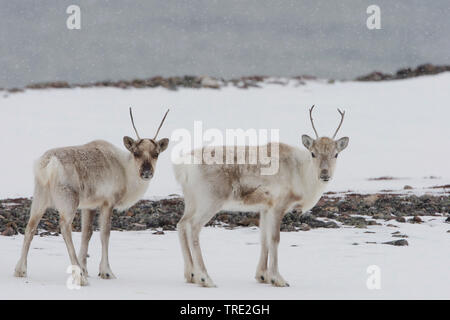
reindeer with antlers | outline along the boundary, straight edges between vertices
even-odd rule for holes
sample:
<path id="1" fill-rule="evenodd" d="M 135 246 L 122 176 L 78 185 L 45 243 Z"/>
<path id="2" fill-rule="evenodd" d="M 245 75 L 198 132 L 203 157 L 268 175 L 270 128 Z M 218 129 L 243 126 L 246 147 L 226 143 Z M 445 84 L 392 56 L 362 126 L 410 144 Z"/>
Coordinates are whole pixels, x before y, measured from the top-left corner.
<path id="1" fill-rule="evenodd" d="M 265 164 L 230 164 L 223 161 L 219 164 L 204 164 L 201 159 L 192 161 L 193 157 L 212 151 L 206 147 L 200 152 L 194 151 L 184 156 L 186 161 L 174 165 L 176 179 L 181 184 L 185 200 L 185 212 L 177 226 L 184 260 L 184 275 L 187 282 L 196 283 L 205 287 L 215 286 L 208 274 L 201 253 L 199 235 L 201 228 L 220 210 L 260 212 L 261 253 L 256 273 L 256 280 L 262 283 L 270 283 L 275 286 L 289 286 L 278 271 L 278 246 L 280 238 L 280 224 L 285 213 L 294 208 L 301 212 L 309 211 L 320 198 L 328 182 L 332 178 L 338 153 L 347 147 L 349 137 L 344 137 L 338 140 L 334 140 L 343 122 L 344 112 L 339 111 L 341 118 L 339 125 L 332 138 L 321 137 L 317 134 L 312 117 L 313 105 L 309 111 L 313 129 L 316 135 L 316 140 L 303 134 L 302 141 L 307 150 L 302 150 L 296 147 L 279 143 L 275 149 L 268 145 L 265 150 L 279 150 L 278 155 L 271 154 L 272 161 L 279 161 L 278 171 L 272 175 L 262 175 L 261 170 Z M 245 147 L 246 152 L 259 152 L 250 148 L 262 148 L 257 146 Z"/>
<path id="2" fill-rule="evenodd" d="M 124 152 L 108 142 L 100 140 L 93 141 L 84 145 L 58 148 L 47 151 L 35 162 L 34 170 L 35 176 L 35 186 L 29 221 L 25 233 L 21 257 L 15 269 L 15 277 L 25 277 L 27 270 L 27 257 L 31 241 L 36 231 L 39 222 L 48 207 L 58 210 L 60 217 L 60 229 L 67 247 L 72 266 L 78 266 L 72 272 L 75 284 L 80 285 L 87 285 L 87 262 L 88 244 L 93 232 L 93 221 L 96 209 L 100 208 L 100 232 L 102 247 L 102 256 L 99 271 L 99 276 L 104 279 L 116 278 L 110 268 L 108 256 L 108 249 L 113 209 L 123 210 L 132 206 L 144 195 L 153 176 L 159 154 L 168 148 L 169 139 L 165 138 L 157 141 L 156 138 L 169 110 L 165 114 L 153 139 L 141 139 L 135 127 L 131 107 L 130 118 L 137 137 L 137 141 L 126 135 L 123 139 L 124 145 L 129 152 Z M 78 258 L 76 255 L 71 234 L 73 219 L 78 208 L 82 211 L 82 241 Z"/>

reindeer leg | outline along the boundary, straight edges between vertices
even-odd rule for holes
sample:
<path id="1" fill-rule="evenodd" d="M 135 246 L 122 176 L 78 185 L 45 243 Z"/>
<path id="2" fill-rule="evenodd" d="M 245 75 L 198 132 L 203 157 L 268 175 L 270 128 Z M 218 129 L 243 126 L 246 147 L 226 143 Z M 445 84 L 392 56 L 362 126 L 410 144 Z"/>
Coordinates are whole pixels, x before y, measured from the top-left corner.
<path id="1" fill-rule="evenodd" d="M 208 275 L 202 256 L 199 239 L 199 234 L 202 227 L 213 217 L 216 212 L 220 210 L 221 204 L 219 204 L 215 201 L 211 201 L 211 205 L 204 208 L 190 219 L 188 221 L 188 240 L 191 251 L 192 252 L 194 281 L 198 284 L 204 287 L 214 287 L 216 286 Z"/>
<path id="2" fill-rule="evenodd" d="M 66 244 L 70 259 L 72 267 L 72 275 L 74 279 L 76 285 L 84 286 L 88 285 L 88 281 L 85 273 L 84 273 L 78 260 L 76 254 L 72 238 L 72 222 L 76 212 L 74 208 L 72 211 L 60 211 L 60 226 L 63 237 Z"/>
<path id="3" fill-rule="evenodd" d="M 178 223 L 177 226 L 179 238 L 180 243 L 183 255 L 184 265 L 184 275 L 186 282 L 190 283 L 194 283 L 193 262 L 190 250 L 188 241 L 187 228 L 187 221 L 191 218 L 193 211 L 185 209 L 185 213 Z M 187 203 L 185 206 L 187 207 Z"/>
<path id="4" fill-rule="evenodd" d="M 82 230 L 82 240 L 78 258 L 82 268 L 86 275 L 88 275 L 87 268 L 87 259 L 89 242 L 93 233 L 93 221 L 95 216 L 96 210 L 86 210 L 81 210 Z"/>
<path id="5" fill-rule="evenodd" d="M 14 275 L 17 277 L 26 277 L 27 271 L 27 258 L 30 245 L 37 228 L 39 222 L 44 214 L 46 209 L 48 205 L 46 195 L 38 184 L 36 184 L 32 203 L 30 212 L 30 216 L 25 232 L 23 244 L 21 253 L 21 257 L 18 262 L 16 266 Z"/>
<path id="6" fill-rule="evenodd" d="M 60 216 L 59 222 L 62 235 L 66 244 L 72 267 L 72 275 L 75 285 L 83 286 L 88 285 L 86 274 L 83 271 L 76 255 L 76 254 L 72 238 L 72 223 L 76 213 L 79 203 L 79 198 L 78 194 L 70 185 L 60 184 L 55 187 L 52 193 L 52 200 L 53 200 L 55 209 L 59 212 Z"/>
<path id="7" fill-rule="evenodd" d="M 259 224 L 260 232 L 261 250 L 260 257 L 255 276 L 256 280 L 261 283 L 270 283 L 268 275 L 267 267 L 268 257 L 267 231 L 267 211 L 262 211 L 260 214 L 260 219 Z"/>
<path id="8" fill-rule="evenodd" d="M 268 226 L 267 239 L 269 243 L 269 266 L 268 275 L 271 283 L 275 286 L 281 287 L 285 287 L 290 286 L 283 278 L 280 274 L 278 268 L 278 247 L 280 239 L 280 227 L 283 214 L 280 212 L 270 210 L 267 218 L 269 221 Z"/>
<path id="9" fill-rule="evenodd" d="M 102 256 L 99 271 L 99 276 L 103 279 L 112 279 L 116 278 L 111 269 L 109 263 L 108 251 L 111 225 L 112 211 L 113 213 L 112 207 L 108 206 L 104 206 L 101 210 L 100 217 L 100 229 L 102 248 Z"/>

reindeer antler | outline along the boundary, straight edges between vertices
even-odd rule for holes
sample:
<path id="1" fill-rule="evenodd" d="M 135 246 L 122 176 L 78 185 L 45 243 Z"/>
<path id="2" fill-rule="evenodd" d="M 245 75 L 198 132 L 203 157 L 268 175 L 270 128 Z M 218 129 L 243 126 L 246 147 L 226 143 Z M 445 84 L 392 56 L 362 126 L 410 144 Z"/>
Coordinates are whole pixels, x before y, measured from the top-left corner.
<path id="1" fill-rule="evenodd" d="M 155 140 L 164 122 L 167 115 L 170 110 L 171 109 L 168 109 L 165 114 L 160 124 L 154 137 L 153 140 Z"/>
<path id="2" fill-rule="evenodd" d="M 130 106 L 129 111 L 132 124 L 133 127 L 135 132 L 138 139 L 140 140 L 140 137 L 137 130 L 135 126 L 132 112 L 132 108 Z"/>
<path id="3" fill-rule="evenodd" d="M 341 116 L 341 119 L 339 125 L 334 134 L 332 138 L 334 139 L 342 124 L 344 119 L 345 111 L 341 111 L 338 107 L 337 109 L 338 111 Z"/>
<path id="4" fill-rule="evenodd" d="M 309 109 L 310 119 L 311 123 L 317 139 L 318 138 L 319 138 L 318 134 L 315 128 L 312 116 L 312 112 L 314 107 L 316 106 L 314 105 Z"/>

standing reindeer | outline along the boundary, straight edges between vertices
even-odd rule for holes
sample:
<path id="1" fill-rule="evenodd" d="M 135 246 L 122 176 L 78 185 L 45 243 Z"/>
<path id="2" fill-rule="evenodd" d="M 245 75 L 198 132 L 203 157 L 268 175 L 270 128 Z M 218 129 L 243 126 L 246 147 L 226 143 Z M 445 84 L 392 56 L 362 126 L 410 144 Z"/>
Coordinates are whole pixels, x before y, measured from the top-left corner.
<path id="1" fill-rule="evenodd" d="M 108 256 L 108 247 L 113 209 L 124 210 L 137 202 L 144 194 L 154 173 L 158 157 L 168 146 L 169 140 L 166 138 L 156 141 L 156 138 L 169 110 L 165 114 L 153 139 L 141 139 L 135 127 L 131 107 L 130 109 L 131 121 L 138 140 L 125 136 L 123 140 L 124 145 L 129 152 L 124 152 L 106 141 L 96 140 L 84 145 L 52 149 L 43 154 L 36 162 L 34 167 L 35 181 L 35 186 L 29 221 L 25 233 L 21 257 L 16 266 L 15 271 L 15 277 L 25 277 L 27 270 L 27 257 L 31 241 L 36 231 L 39 222 L 47 208 L 53 208 L 59 211 L 60 219 L 60 228 L 69 253 L 71 264 L 78 267 L 81 272 L 74 268 L 72 273 L 76 285 L 87 285 L 87 262 L 88 244 L 93 232 L 93 221 L 96 209 L 100 207 L 100 231 L 102 247 L 102 257 L 99 270 L 99 276 L 104 279 L 116 278 L 110 268 Z M 72 222 L 78 208 L 82 210 L 82 242 L 78 258 L 77 258 L 71 236 Z"/>
<path id="2" fill-rule="evenodd" d="M 342 124 L 345 113 L 338 110 L 341 116 L 340 123 L 332 138 L 318 136 L 312 117 L 313 106 L 309 109 L 311 123 L 316 135 L 315 140 L 305 134 L 301 138 L 306 150 L 284 144 L 277 144 L 278 155 L 271 154 L 272 159 L 279 162 L 279 170 L 274 175 L 261 175 L 262 163 L 252 164 L 229 164 L 224 161 L 219 164 L 204 164 L 201 159 L 196 159 L 198 164 L 192 164 L 192 159 L 215 151 L 204 147 L 199 153 L 194 150 L 189 154 L 182 157 L 184 163 L 174 165 L 176 179 L 181 184 L 185 201 L 185 212 L 177 226 L 184 260 L 184 275 L 187 282 L 207 287 L 215 286 L 208 274 L 203 260 L 199 240 L 199 234 L 202 227 L 220 210 L 243 211 L 253 211 L 260 212 L 261 252 L 255 278 L 262 283 L 270 283 L 275 286 L 289 286 L 280 274 L 278 268 L 278 246 L 280 238 L 280 224 L 285 213 L 294 208 L 304 213 L 316 204 L 333 175 L 338 154 L 348 146 L 349 137 L 334 140 Z M 247 152 L 258 152 L 261 146 L 242 147 Z M 272 150 L 270 142 L 265 148 Z M 234 151 L 240 149 L 234 146 Z"/>

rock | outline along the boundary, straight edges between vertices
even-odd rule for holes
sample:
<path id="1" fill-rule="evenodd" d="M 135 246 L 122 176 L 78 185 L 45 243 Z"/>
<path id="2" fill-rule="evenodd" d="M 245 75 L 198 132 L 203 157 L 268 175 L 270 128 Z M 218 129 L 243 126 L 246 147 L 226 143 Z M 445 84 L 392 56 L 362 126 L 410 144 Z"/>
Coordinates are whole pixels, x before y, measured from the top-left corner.
<path id="1" fill-rule="evenodd" d="M 364 228 L 369 225 L 379 224 L 372 218 L 387 219 L 394 219 L 399 222 L 406 222 L 406 217 L 417 216 L 416 220 L 428 216 L 439 214 L 445 216 L 446 222 L 450 222 L 450 197 L 446 195 L 425 195 L 421 196 L 413 195 L 378 194 L 374 195 L 364 195 L 350 192 L 337 197 L 336 194 L 324 195 L 310 212 L 302 214 L 294 210 L 284 216 L 281 226 L 282 231 L 289 231 L 293 232 L 310 228 L 338 228 L 336 221 L 344 225 Z M 176 195 L 162 200 L 141 200 L 128 210 L 124 212 L 114 212 L 112 219 L 112 230 L 142 230 L 151 229 L 174 230 L 184 211 L 184 199 Z M 6 230 L 8 226 L 12 228 L 18 233 L 24 233 L 28 220 L 31 203 L 31 199 L 21 198 L 0 200 L 0 234 Z M 249 212 L 228 212 L 224 211 L 217 214 L 208 222 L 206 226 L 228 226 L 232 228 L 238 226 L 252 227 L 258 224 L 260 214 Z M 39 223 L 38 230 L 51 233 L 40 233 L 44 236 L 57 234 L 59 230 L 59 214 L 54 210 L 47 210 L 43 218 Z M 179 77 L 171 82 L 187 84 L 190 80 L 193 86 L 199 78 L 193 77 L 188 79 Z M 73 231 L 81 231 L 81 223 L 80 214 L 76 214 L 73 224 Z M 94 219 L 94 229 L 98 230 L 98 219 Z M 147 86 L 150 80 L 148 79 L 144 81 Z"/>
<path id="2" fill-rule="evenodd" d="M 205 76 L 201 78 L 201 85 L 204 87 L 208 88 L 212 88 L 216 89 L 220 88 L 220 84 L 217 80 L 207 76 Z"/>
<path id="3" fill-rule="evenodd" d="M 164 235 L 165 233 L 163 231 L 159 230 L 156 231 L 151 234 L 158 235 Z"/>
<path id="4" fill-rule="evenodd" d="M 138 230 L 138 231 L 142 230 L 146 230 L 147 228 L 148 227 L 144 224 L 137 223 L 133 223 L 132 226 L 133 226 L 133 230 Z"/>
<path id="5" fill-rule="evenodd" d="M 376 71 L 371 73 L 367 75 L 356 78 L 357 81 L 378 81 L 398 79 L 402 79 L 416 77 L 424 75 L 435 74 L 442 73 L 440 72 L 450 71 L 450 65 L 445 65 L 437 66 L 430 64 L 419 65 L 416 69 L 408 68 L 404 68 L 397 71 L 394 75 L 390 74 L 385 74 L 381 72 Z"/>
<path id="6" fill-rule="evenodd" d="M 259 220 L 255 218 L 250 217 L 246 217 L 236 224 L 239 226 L 246 226 L 244 227 L 258 226 L 259 224 Z"/>
<path id="7" fill-rule="evenodd" d="M 408 236 L 407 235 L 397 234 L 393 234 L 392 237 L 404 238 L 408 238 Z"/>
<path id="8" fill-rule="evenodd" d="M 312 228 L 338 228 L 338 225 L 334 222 L 326 222 L 316 219 L 310 214 L 303 214 L 299 216 L 299 221 L 308 225 Z"/>
<path id="9" fill-rule="evenodd" d="M 379 198 L 379 194 L 372 194 L 374 195 L 370 195 L 364 198 L 364 203 L 370 206 L 373 206 L 375 203 Z"/>
<path id="10" fill-rule="evenodd" d="M 421 218 L 420 217 L 416 215 L 417 216 L 415 216 L 412 218 L 408 220 L 408 222 L 413 223 L 421 223 L 423 222 Z"/>
<path id="11" fill-rule="evenodd" d="M 402 188 L 405 190 L 412 190 L 413 188 L 413 187 L 409 185 L 406 185 Z"/>
<path id="12" fill-rule="evenodd" d="M 304 231 L 309 231 L 311 228 L 308 224 L 304 223 L 302 223 L 299 228 L 299 230 Z"/>
<path id="13" fill-rule="evenodd" d="M 1 234 L 1 235 L 6 236 L 12 236 L 17 234 L 17 232 L 11 227 L 7 227 Z"/>
<path id="14" fill-rule="evenodd" d="M 390 241 L 386 242 L 383 242 L 383 244 L 387 244 L 397 246 L 407 246 L 409 245 L 407 241 L 408 240 L 401 239 L 399 240 Z"/>
<path id="15" fill-rule="evenodd" d="M 372 216 L 374 217 L 372 218 L 377 219 L 384 219 L 385 215 L 382 213 L 378 213 Z"/>

